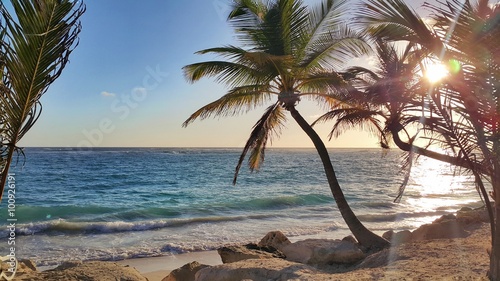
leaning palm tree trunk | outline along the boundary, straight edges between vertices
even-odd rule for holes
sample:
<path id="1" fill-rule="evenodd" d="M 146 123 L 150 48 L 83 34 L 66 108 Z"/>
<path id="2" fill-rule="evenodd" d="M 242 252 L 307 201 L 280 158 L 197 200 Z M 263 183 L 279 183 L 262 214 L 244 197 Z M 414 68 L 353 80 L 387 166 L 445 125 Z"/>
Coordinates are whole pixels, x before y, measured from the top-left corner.
<path id="1" fill-rule="evenodd" d="M 40 98 L 60 75 L 66 64 L 69 60 L 69 56 L 78 43 L 78 35 L 81 29 L 79 17 L 85 12 L 85 7 L 81 1 L 59 0 L 10 0 L 16 14 L 16 20 L 0 2 L 0 33 L 2 37 L 0 44 L 0 114 L 0 202 L 8 175 L 13 156 L 18 149 L 16 145 L 37 120 L 41 112 Z"/>
<path id="2" fill-rule="evenodd" d="M 348 204 L 338 181 L 327 150 L 323 142 L 319 136 L 315 131 L 296 109 L 295 107 L 287 107 L 293 118 L 302 129 L 309 137 L 313 143 L 322 161 L 326 176 L 333 196 L 344 220 L 348 223 L 349 228 L 360 244 L 373 249 L 381 249 L 389 246 L 389 242 L 383 238 L 375 234 L 366 228 L 358 219 Z"/>

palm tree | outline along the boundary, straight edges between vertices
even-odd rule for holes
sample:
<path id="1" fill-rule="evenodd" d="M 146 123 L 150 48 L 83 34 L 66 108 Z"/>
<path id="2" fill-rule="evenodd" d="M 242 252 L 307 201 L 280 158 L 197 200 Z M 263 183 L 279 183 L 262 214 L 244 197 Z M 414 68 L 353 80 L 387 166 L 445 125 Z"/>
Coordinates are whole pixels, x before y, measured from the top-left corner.
<path id="1" fill-rule="evenodd" d="M 500 68 L 498 39 L 500 35 L 500 27 L 498 20 L 500 13 L 500 3 L 493 4 L 486 0 L 481 0 L 474 4 L 467 1 L 448 0 L 441 6 L 425 4 L 433 13 L 432 18 L 435 22 L 432 27 L 427 26 L 420 17 L 403 2 L 399 0 L 367 0 L 361 13 L 360 21 L 368 26 L 373 35 L 388 41 L 408 41 L 414 53 L 418 53 L 422 58 L 438 59 L 448 64 L 450 75 L 435 86 L 420 82 L 421 89 L 425 89 L 426 93 L 419 92 L 426 103 L 419 108 L 425 118 L 420 123 L 421 127 L 431 133 L 429 140 L 437 143 L 454 154 L 445 158 L 434 154 L 435 159 L 464 167 L 471 171 L 482 194 L 488 200 L 483 181 L 491 182 L 495 204 L 496 219 L 500 217 L 500 124 L 500 105 L 499 94 Z M 490 279 L 500 281 L 500 220 L 497 219 L 492 228 L 492 250 L 490 262 Z M 395 130 L 391 133 L 397 145 L 402 149 L 424 155 L 429 151 L 414 145 L 411 141 L 398 143 L 399 131 Z"/>
<path id="2" fill-rule="evenodd" d="M 408 127 L 414 129 L 421 125 L 428 131 L 436 131 L 439 125 L 440 129 L 456 127 L 445 123 L 441 119 L 445 113 L 439 104 L 435 105 L 432 99 L 428 100 L 429 84 L 419 73 L 422 69 L 422 59 L 418 52 L 412 52 L 414 46 L 410 44 L 399 54 L 395 45 L 384 41 L 379 38 L 375 38 L 378 61 L 378 65 L 375 70 L 357 66 L 349 68 L 342 76 L 353 86 L 344 100 L 349 106 L 332 110 L 319 117 L 312 125 L 333 120 L 335 121 L 329 136 L 331 138 L 339 136 L 347 130 L 359 127 L 379 136 L 381 148 L 390 148 L 391 139 L 397 147 L 404 151 L 428 157 L 462 167 L 480 171 L 482 166 L 473 159 L 466 160 L 462 158 L 436 152 L 414 144 L 418 134 L 411 136 Z M 408 168 L 404 183 L 410 175 L 411 165 L 408 161 L 414 157 L 407 157 L 403 166 Z M 423 106 L 431 109 L 429 116 L 421 115 Z M 401 198 L 406 184 L 402 184 L 395 202 Z M 448 138 L 452 138 L 457 142 L 462 141 L 459 136 L 447 133 Z M 425 137 L 429 142 L 426 146 L 430 146 L 434 142 L 439 142 L 439 138 L 434 139 Z"/>
<path id="3" fill-rule="evenodd" d="M 185 75 L 190 82 L 195 82 L 204 77 L 216 77 L 216 81 L 227 84 L 231 89 L 219 99 L 201 108 L 190 116 L 182 125 L 186 126 L 198 118 L 202 119 L 213 116 L 228 116 L 240 114 L 271 101 L 270 105 L 255 125 L 241 155 L 235 172 L 234 183 L 246 155 L 250 150 L 249 165 L 252 170 L 257 169 L 264 159 L 267 142 L 273 137 L 278 135 L 286 119 L 285 111 L 290 112 L 291 116 L 311 139 L 322 161 L 332 194 L 343 217 L 351 231 L 361 244 L 368 247 L 381 248 L 388 245 L 388 241 L 369 231 L 357 218 L 346 201 L 338 182 L 327 150 L 322 140 L 298 111 L 296 107 L 302 98 L 308 98 L 330 106 L 339 106 L 338 99 L 344 91 L 345 82 L 334 69 L 349 57 L 366 53 L 367 47 L 362 37 L 341 24 L 341 17 L 345 13 L 346 1 L 324 1 L 314 9 L 308 10 L 301 1 L 288 0 L 262 1 L 239 0 L 235 2 L 229 20 L 236 30 L 238 37 L 244 48 L 233 46 L 227 46 L 199 51 L 199 55 L 210 53 L 225 57 L 223 61 L 210 61 L 192 64 L 184 67 Z M 272 101 L 272 97 L 278 98 Z"/>
<path id="4" fill-rule="evenodd" d="M 2 18 L 0 22 L 0 35 L 2 39 L 0 47 L 0 108 L 1 112 L 0 123 L 0 169 L 1 173 L 0 184 L 0 202 L 7 179 L 10 166 L 15 152 L 22 152 L 16 145 L 34 124 L 40 116 L 41 110 L 40 98 L 48 89 L 51 84 L 59 77 L 68 61 L 69 56 L 78 43 L 78 35 L 81 29 L 79 18 L 85 12 L 85 7 L 81 1 L 57 0 L 10 0 L 16 15 L 14 18 L 2 3 L 0 3 L 0 11 Z"/>

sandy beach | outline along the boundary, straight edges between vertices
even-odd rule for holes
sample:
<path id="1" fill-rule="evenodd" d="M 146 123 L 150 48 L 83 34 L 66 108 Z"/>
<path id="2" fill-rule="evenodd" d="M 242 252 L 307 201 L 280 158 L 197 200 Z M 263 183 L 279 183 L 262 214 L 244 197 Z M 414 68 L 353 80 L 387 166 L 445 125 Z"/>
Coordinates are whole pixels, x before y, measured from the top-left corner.
<path id="1" fill-rule="evenodd" d="M 177 272 L 178 277 L 170 280 L 184 280 L 187 272 L 193 276 L 196 271 L 196 280 L 202 281 L 275 280 L 302 280 L 306 281 L 345 280 L 488 280 L 489 259 L 488 252 L 491 242 L 490 224 L 484 222 L 484 218 L 480 219 L 465 215 L 458 219 L 454 215 L 445 216 L 410 233 L 410 239 L 398 245 L 393 239 L 393 247 L 374 253 L 369 253 L 354 263 L 328 263 L 318 264 L 296 261 L 292 254 L 285 259 L 266 256 L 252 257 L 245 257 L 236 261 L 223 264 L 217 251 L 205 251 L 158 257 L 130 259 L 116 262 L 98 261 L 90 261 L 86 262 L 76 261 L 66 263 L 53 270 L 39 271 L 28 261 L 22 263 L 16 280 L 65 280 L 69 281 L 88 280 L 114 280 L 161 281 L 174 270 L 194 261 L 209 266 L 200 270 Z M 286 244 L 303 252 L 304 248 L 295 248 L 302 240 Z M 284 247 L 285 254 L 291 248 Z M 327 254 L 318 252 L 322 257 Z M 328 244 L 335 241 L 326 240 Z M 194 280 L 192 276 L 187 280 Z"/>
<path id="2" fill-rule="evenodd" d="M 471 234 L 464 238 L 426 240 L 406 243 L 378 253 L 368 258 L 359 265 L 344 272 L 336 268 L 323 268 L 313 271 L 307 266 L 302 267 L 298 266 L 296 271 L 306 278 L 297 280 L 487 280 L 486 275 L 488 269 L 489 261 L 487 250 L 490 246 L 490 231 L 488 223 L 468 225 L 466 230 Z M 204 251 L 165 257 L 134 259 L 119 261 L 120 264 L 135 267 L 140 273 L 151 281 L 159 281 L 166 277 L 170 271 L 192 261 L 197 261 L 202 264 L 213 265 L 223 264 L 216 251 Z M 272 267 L 279 269 L 281 265 L 269 260 L 255 260 L 246 262 L 239 262 L 241 267 L 249 266 Z"/>
<path id="3" fill-rule="evenodd" d="M 195 252 L 176 255 L 158 257 L 148 258 L 141 258 L 119 261 L 118 264 L 127 265 L 135 268 L 150 281 L 160 281 L 165 277 L 173 270 L 193 261 L 197 261 L 202 264 L 211 265 L 223 264 L 217 251 L 203 251 L 201 252 Z"/>

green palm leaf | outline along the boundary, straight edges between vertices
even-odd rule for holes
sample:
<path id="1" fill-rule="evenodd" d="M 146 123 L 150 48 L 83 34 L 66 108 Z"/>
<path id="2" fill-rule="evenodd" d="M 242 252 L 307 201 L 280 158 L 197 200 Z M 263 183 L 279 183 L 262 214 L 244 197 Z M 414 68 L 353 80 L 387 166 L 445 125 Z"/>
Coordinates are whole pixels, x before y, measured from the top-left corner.
<path id="1" fill-rule="evenodd" d="M 234 88 L 221 98 L 204 106 L 192 114 L 183 124 L 184 128 L 197 119 L 204 119 L 213 116 L 233 116 L 248 111 L 264 104 L 264 102 L 269 101 L 272 93 L 267 86 L 255 85 L 249 85 L 245 86 Z"/>
<path id="2" fill-rule="evenodd" d="M 11 0 L 16 15 L 17 23 L 1 3 L 0 12 L 4 20 L 2 30 L 5 35 L 1 50 L 2 54 L 2 93 L 0 100 L 2 111 L 2 146 L 1 155 L 4 160 L 2 168 L 2 180 L 1 185 L 3 190 L 13 152 L 16 150 L 16 144 L 36 122 L 41 112 L 40 98 L 47 91 L 49 86 L 59 77 L 67 63 L 71 53 L 78 43 L 78 35 L 81 29 L 79 18 L 85 12 L 84 4 L 65 0 L 55 0 L 33 1 Z"/>
<path id="3" fill-rule="evenodd" d="M 236 184 L 237 178 L 243 162 L 248 151 L 252 150 L 248 161 L 250 169 L 253 171 L 259 168 L 265 157 L 265 151 L 268 141 L 271 141 L 273 135 L 275 136 L 279 136 L 284 123 L 286 119 L 283 112 L 283 108 L 276 102 L 273 106 L 268 107 L 261 119 L 255 124 L 248 140 L 240 156 L 237 166 L 236 166 L 233 184 Z"/>

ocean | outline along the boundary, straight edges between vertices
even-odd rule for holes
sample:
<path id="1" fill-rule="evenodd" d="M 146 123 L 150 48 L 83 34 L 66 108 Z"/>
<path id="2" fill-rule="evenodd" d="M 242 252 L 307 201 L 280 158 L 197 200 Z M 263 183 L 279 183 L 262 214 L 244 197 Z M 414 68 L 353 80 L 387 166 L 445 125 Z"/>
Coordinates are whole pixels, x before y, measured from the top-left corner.
<path id="1" fill-rule="evenodd" d="M 38 266 L 53 266 L 68 260 L 116 260 L 177 254 L 194 251 L 212 250 L 229 243 L 257 242 L 269 231 L 280 230 L 292 240 L 309 237 L 340 239 L 350 233 L 331 196 L 320 159 L 314 149 L 267 149 L 265 162 L 260 170 L 253 173 L 244 165 L 235 187 L 231 183 L 241 148 L 98 148 L 87 150 L 72 148 L 25 148 L 25 157 L 17 158 L 10 181 L 15 190 L 15 204 L 8 205 L 7 190 L 0 206 L 0 256 L 9 254 L 10 223 L 15 219 L 15 253 L 17 257 L 34 260 Z M 361 221 L 370 229 L 379 234 L 391 229 L 400 230 L 412 230 L 445 214 L 453 212 L 465 206 L 478 207 L 482 205 L 471 177 L 460 174 L 448 165 L 422 157 L 413 168 L 412 176 L 401 202 L 393 203 L 404 176 L 400 172 L 401 155 L 397 150 L 387 152 L 377 149 L 329 149 L 331 158 L 342 188 L 350 205 Z"/>

